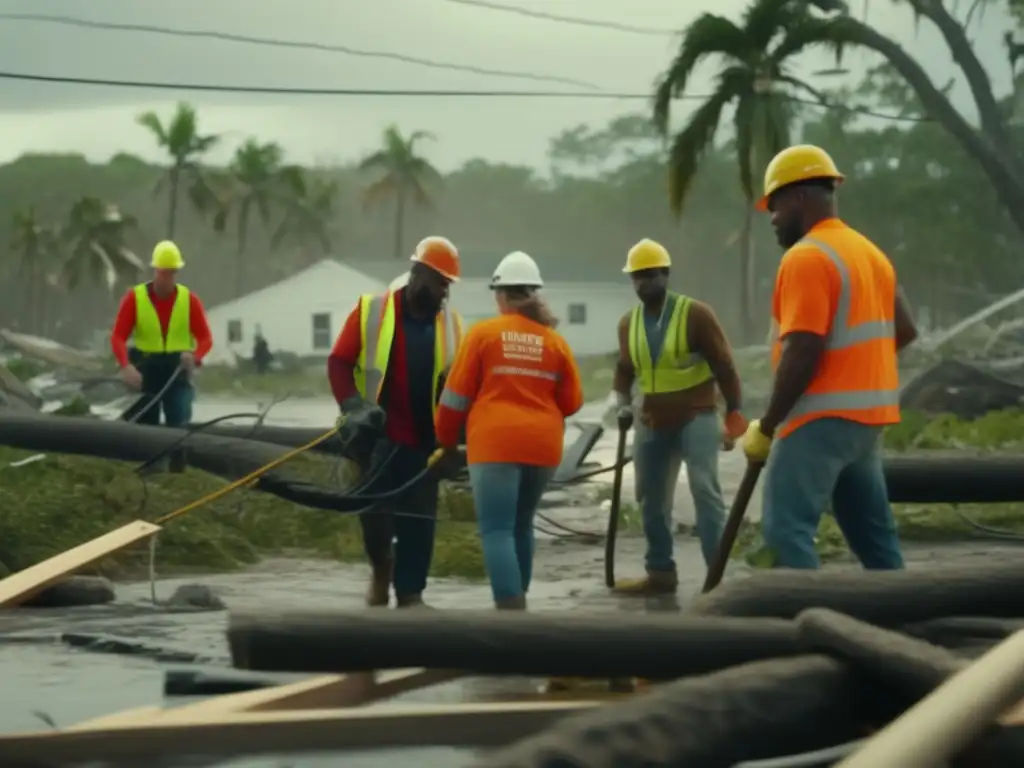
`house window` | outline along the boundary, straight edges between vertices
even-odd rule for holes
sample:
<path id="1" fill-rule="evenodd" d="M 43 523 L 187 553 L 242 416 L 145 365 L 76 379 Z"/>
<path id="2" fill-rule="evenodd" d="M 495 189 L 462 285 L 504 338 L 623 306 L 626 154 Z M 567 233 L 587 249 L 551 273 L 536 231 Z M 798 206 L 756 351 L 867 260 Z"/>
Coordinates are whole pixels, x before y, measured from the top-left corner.
<path id="1" fill-rule="evenodd" d="M 569 324 L 586 324 L 587 315 L 586 310 L 586 304 L 569 304 L 568 309 L 568 320 Z"/>
<path id="2" fill-rule="evenodd" d="M 330 349 L 332 345 L 331 330 L 331 318 L 330 313 L 317 313 L 312 315 L 312 324 L 313 338 L 312 345 L 314 350 L 319 350 Z"/>
<path id="3" fill-rule="evenodd" d="M 228 343 L 240 343 L 243 339 L 242 324 L 241 320 L 235 319 L 228 321 L 227 328 Z"/>

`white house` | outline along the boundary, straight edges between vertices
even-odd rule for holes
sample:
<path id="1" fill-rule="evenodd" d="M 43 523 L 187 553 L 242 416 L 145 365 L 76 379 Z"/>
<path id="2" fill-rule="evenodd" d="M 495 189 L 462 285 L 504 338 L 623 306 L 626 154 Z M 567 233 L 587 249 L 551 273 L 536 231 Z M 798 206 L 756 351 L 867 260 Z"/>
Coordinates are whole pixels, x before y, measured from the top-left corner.
<path id="1" fill-rule="evenodd" d="M 288 351 L 301 356 L 327 356 L 345 318 L 361 294 L 380 292 L 407 272 L 408 261 L 342 262 L 326 259 L 276 284 L 207 310 L 215 346 L 207 359 L 212 363 L 233 363 L 236 355 L 251 356 L 255 330 L 261 330 L 272 350 Z M 635 296 L 627 280 L 597 282 L 591 279 L 575 281 L 556 280 L 547 282 L 542 293 L 561 322 L 559 329 L 577 356 L 611 352 L 617 348 L 616 326 L 619 318 L 636 303 Z M 489 284 L 490 274 L 499 259 L 463 259 L 464 278 L 454 285 L 451 292 L 451 303 L 462 315 L 467 326 L 495 315 L 497 311 Z"/>
<path id="2" fill-rule="evenodd" d="M 382 292 L 387 284 L 343 263 L 327 259 L 263 289 L 209 309 L 207 313 L 214 341 L 213 349 L 207 359 L 212 363 L 235 363 L 234 354 L 251 357 L 255 332 L 261 330 L 271 349 L 291 352 L 301 356 L 327 356 L 346 317 L 361 294 Z"/>

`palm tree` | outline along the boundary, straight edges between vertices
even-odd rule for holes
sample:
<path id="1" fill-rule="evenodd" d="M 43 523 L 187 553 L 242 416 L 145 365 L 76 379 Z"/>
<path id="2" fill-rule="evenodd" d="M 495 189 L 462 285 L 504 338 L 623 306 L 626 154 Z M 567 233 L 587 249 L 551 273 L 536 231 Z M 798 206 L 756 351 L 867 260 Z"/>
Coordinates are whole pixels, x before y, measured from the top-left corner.
<path id="1" fill-rule="evenodd" d="M 324 254 L 329 253 L 332 247 L 331 227 L 334 217 L 339 188 L 336 180 L 309 176 L 299 166 L 288 166 L 282 170 L 281 178 L 284 195 L 282 200 L 285 212 L 271 238 L 271 247 L 277 249 L 285 240 L 292 239 L 302 241 L 311 240 L 321 248 Z"/>
<path id="2" fill-rule="evenodd" d="M 220 137 L 215 135 L 203 135 L 199 133 L 196 110 L 189 104 L 179 103 L 174 114 L 165 125 L 155 112 L 146 112 L 138 116 L 137 122 L 152 133 L 160 147 L 169 155 L 171 162 L 167 174 L 160 179 L 154 192 L 158 194 L 167 186 L 169 197 L 169 205 L 167 223 L 167 237 L 174 240 L 180 191 L 184 188 L 195 208 L 202 213 L 208 212 L 216 199 L 200 165 L 201 158 L 218 144 Z"/>
<path id="3" fill-rule="evenodd" d="M 30 321 L 33 332 L 45 336 L 47 332 L 48 316 L 48 306 L 47 295 L 50 279 L 49 266 L 55 262 L 59 255 L 59 233 L 55 227 L 40 224 L 34 207 L 30 207 L 25 210 L 15 213 L 12 220 L 13 228 L 11 242 L 11 250 L 19 255 L 19 270 L 25 278 L 28 285 L 27 297 L 30 308 Z"/>
<path id="4" fill-rule="evenodd" d="M 809 15 L 805 3 L 795 0 L 753 0 L 739 23 L 715 14 L 703 14 L 685 29 L 677 56 L 658 83 L 654 99 L 654 120 L 662 135 L 668 136 L 672 99 L 684 93 L 693 72 L 704 59 L 714 56 L 723 62 L 712 94 L 694 111 L 683 128 L 672 138 L 669 155 L 669 200 L 672 211 L 679 216 L 703 159 L 712 148 L 726 106 L 735 104 L 734 127 L 739 180 L 748 203 L 741 232 L 741 300 L 744 341 L 755 339 L 754 306 L 753 204 L 758 193 L 754 182 L 773 154 L 788 145 L 794 114 L 792 93 L 801 91 L 823 101 L 824 97 L 816 89 L 791 74 L 789 64 L 796 55 L 821 40 L 821 21 Z"/>
<path id="5" fill-rule="evenodd" d="M 416 144 L 423 139 L 433 139 L 432 134 L 424 131 L 415 131 L 406 139 L 393 124 L 383 132 L 383 147 L 365 158 L 360 164 L 359 169 L 374 176 L 363 192 L 364 205 L 368 207 L 389 198 L 394 198 L 395 204 L 394 237 L 394 258 L 400 259 L 403 255 L 404 218 L 410 195 L 414 203 L 428 207 L 431 203 L 430 186 L 440 186 L 441 174 L 425 159 L 415 154 Z"/>
<path id="6" fill-rule="evenodd" d="M 122 214 L 117 205 L 106 205 L 94 197 L 84 197 L 72 206 L 62 234 L 68 246 L 69 255 L 62 268 L 62 278 L 68 289 L 73 290 L 81 284 L 85 278 L 104 283 L 111 293 L 119 282 L 134 282 L 146 267 L 125 243 L 128 231 L 136 227 L 137 223 L 134 217 Z"/>
<path id="7" fill-rule="evenodd" d="M 227 194 L 214 218 L 214 229 L 222 230 L 226 225 L 227 220 L 233 213 L 237 230 L 236 273 L 236 296 L 243 296 L 247 288 L 246 254 L 251 215 L 255 211 L 265 226 L 270 224 L 274 205 L 282 198 L 282 164 L 284 153 L 278 144 L 271 142 L 262 144 L 253 139 L 249 139 L 236 149 L 226 176 Z"/>

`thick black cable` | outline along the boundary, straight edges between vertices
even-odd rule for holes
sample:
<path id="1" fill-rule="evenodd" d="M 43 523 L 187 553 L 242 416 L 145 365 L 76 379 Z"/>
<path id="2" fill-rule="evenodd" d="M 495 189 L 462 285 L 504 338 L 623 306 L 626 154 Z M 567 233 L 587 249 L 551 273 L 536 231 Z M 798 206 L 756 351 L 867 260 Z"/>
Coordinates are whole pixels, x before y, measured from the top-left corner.
<path id="1" fill-rule="evenodd" d="M 337 96 L 429 98 L 506 98 L 636 100 L 650 101 L 652 94 L 635 92 L 573 91 L 431 89 L 315 88 L 264 86 L 246 86 L 188 83 L 159 82 L 44 75 L 6 71 L 0 71 L 0 79 L 58 84 L 88 85 L 102 87 L 205 92 L 308 96 Z M 921 123 L 935 122 L 931 117 L 916 117 L 880 112 L 865 108 L 801 98 L 789 95 L 779 95 L 781 101 L 822 109 L 844 112 L 896 122 Z M 710 97 L 706 94 L 682 94 L 672 97 L 676 101 L 705 101 Z"/>
<path id="2" fill-rule="evenodd" d="M 128 31 L 179 37 L 210 39 L 226 42 L 280 48 L 307 50 L 369 58 L 386 59 L 431 68 L 465 72 L 488 76 L 522 79 L 543 82 L 559 83 L 596 90 L 600 87 L 588 81 L 554 75 L 487 68 L 474 65 L 446 62 L 395 52 L 360 49 L 338 44 L 329 44 L 310 41 L 296 41 L 201 29 L 172 28 L 158 25 L 97 21 L 75 17 L 28 13 L 0 13 L 0 19 L 14 21 L 27 21 L 112 31 Z"/>

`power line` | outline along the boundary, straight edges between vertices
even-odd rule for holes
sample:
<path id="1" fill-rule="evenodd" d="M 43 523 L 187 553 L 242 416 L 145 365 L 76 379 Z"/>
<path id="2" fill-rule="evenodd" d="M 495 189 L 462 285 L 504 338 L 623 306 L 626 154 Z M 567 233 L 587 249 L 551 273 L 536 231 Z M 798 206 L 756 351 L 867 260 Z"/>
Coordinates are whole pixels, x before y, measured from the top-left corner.
<path id="1" fill-rule="evenodd" d="M 451 3 L 515 14 L 536 19 L 596 28 L 653 36 L 669 36 L 676 33 L 664 29 L 640 26 L 608 21 L 604 21 L 571 16 L 566 16 L 495 3 L 484 0 L 446 0 Z"/>
<path id="2" fill-rule="evenodd" d="M 596 90 L 600 87 L 590 82 L 562 76 L 486 68 L 473 65 L 444 62 L 395 52 L 358 49 L 347 46 L 306 41 L 296 41 L 245 35 L 211 30 L 175 28 L 152 25 L 96 21 L 76 17 L 26 13 L 0 13 L 0 20 L 29 21 L 82 28 L 150 33 L 169 36 L 211 39 L 235 43 L 293 49 L 310 50 L 370 58 L 387 59 L 432 68 L 466 72 L 489 76 L 524 79 L 542 82 L 558 83 Z"/>
<path id="3" fill-rule="evenodd" d="M 8 80 L 137 89 L 308 96 L 352 96 L 375 97 L 492 98 L 583 99 L 598 100 L 650 100 L 651 94 L 620 92 L 509 90 L 379 89 L 363 88 L 305 88 L 158 82 L 55 76 L 0 71 L 0 80 Z M 932 122 L 932 118 L 907 116 L 878 112 L 870 109 L 817 101 L 790 96 L 782 96 L 783 101 L 824 109 L 847 112 L 897 122 Z M 674 97 L 677 101 L 708 100 L 709 95 L 685 94 Z"/>

